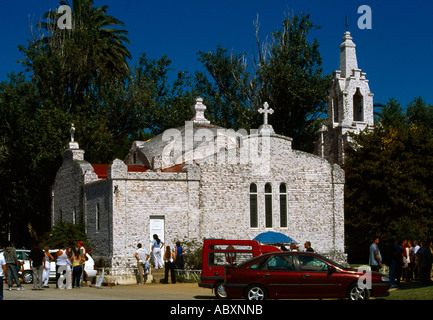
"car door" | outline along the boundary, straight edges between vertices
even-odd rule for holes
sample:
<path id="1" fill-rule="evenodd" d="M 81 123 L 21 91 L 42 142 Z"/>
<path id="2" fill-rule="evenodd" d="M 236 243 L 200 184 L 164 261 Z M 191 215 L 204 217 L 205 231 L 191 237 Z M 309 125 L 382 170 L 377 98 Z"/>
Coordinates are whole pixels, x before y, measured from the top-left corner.
<path id="1" fill-rule="evenodd" d="M 295 297 L 299 295 L 300 278 L 298 273 L 295 268 L 294 259 L 292 254 L 286 254 L 282 255 L 271 255 L 258 273 L 261 282 L 265 287 L 268 292 L 270 298 L 284 298 Z"/>
<path id="2" fill-rule="evenodd" d="M 308 254 L 299 254 L 298 256 L 301 288 L 301 293 L 303 297 L 338 297 L 341 293 L 342 287 L 341 280 L 337 273 L 328 272 L 329 270 L 329 264 L 325 261 L 316 256 Z"/>

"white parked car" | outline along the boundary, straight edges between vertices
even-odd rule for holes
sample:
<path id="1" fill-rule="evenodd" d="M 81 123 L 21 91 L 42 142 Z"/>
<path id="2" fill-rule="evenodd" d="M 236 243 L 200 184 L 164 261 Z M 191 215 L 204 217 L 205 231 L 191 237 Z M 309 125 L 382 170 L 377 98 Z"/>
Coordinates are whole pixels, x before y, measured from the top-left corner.
<path id="1" fill-rule="evenodd" d="M 31 250 L 23 249 L 16 249 L 17 256 L 19 261 L 24 263 L 23 279 L 24 283 L 28 284 L 33 282 L 33 274 L 31 268 L 30 270 L 29 254 Z M 94 265 L 94 261 L 92 257 L 87 253 L 87 257 L 88 259 L 85 263 L 85 271 L 87 274 L 89 282 L 93 280 L 96 276 L 97 272 Z M 50 280 L 56 280 L 56 264 L 54 260 L 50 264 Z M 55 259 L 55 253 L 59 250 L 49 250 Z M 0 255 L 4 254 L 4 250 L 0 250 Z"/>

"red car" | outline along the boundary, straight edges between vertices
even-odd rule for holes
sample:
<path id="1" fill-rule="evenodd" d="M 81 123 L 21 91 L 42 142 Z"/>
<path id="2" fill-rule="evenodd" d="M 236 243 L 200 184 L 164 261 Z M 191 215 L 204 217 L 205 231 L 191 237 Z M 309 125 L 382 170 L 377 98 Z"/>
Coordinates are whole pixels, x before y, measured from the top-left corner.
<path id="1" fill-rule="evenodd" d="M 351 300 L 365 300 L 372 296 L 388 296 L 390 284 L 388 277 L 376 272 L 348 269 L 318 254 L 306 252 L 289 252 L 285 251 L 266 254 L 254 258 L 237 266 L 226 267 L 226 271 L 224 287 L 228 298 L 245 298 L 249 300 L 257 300 L 287 298 L 347 298 Z"/>

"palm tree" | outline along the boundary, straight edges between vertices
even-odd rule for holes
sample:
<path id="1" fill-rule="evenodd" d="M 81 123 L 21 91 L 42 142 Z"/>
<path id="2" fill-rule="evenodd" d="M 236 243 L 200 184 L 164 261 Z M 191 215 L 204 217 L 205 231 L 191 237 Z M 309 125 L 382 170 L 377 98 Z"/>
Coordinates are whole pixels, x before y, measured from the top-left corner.
<path id="1" fill-rule="evenodd" d="M 52 103 L 67 112 L 79 111 L 80 106 L 88 105 L 90 93 L 97 97 L 100 82 L 121 81 L 128 75 L 129 69 L 127 59 L 131 59 L 131 55 L 126 46 L 129 42 L 127 36 L 128 32 L 122 28 L 125 23 L 107 14 L 107 6 L 93 7 L 93 0 L 72 0 L 72 6 L 67 2 L 61 0 L 60 5 L 72 7 L 71 15 L 72 21 L 72 29 L 60 29 L 57 23 L 62 14 L 54 10 L 46 12 L 43 17 L 43 21 L 38 24 L 39 37 L 33 36 L 33 40 L 27 48 L 20 46 L 25 56 L 23 63 L 29 71 L 33 70 L 32 76 L 38 87 L 43 97 L 50 97 Z"/>
<path id="2" fill-rule="evenodd" d="M 100 72 L 117 72 L 124 75 L 128 68 L 126 58 L 131 58 L 131 55 L 125 45 L 130 43 L 127 37 L 128 31 L 116 28 L 116 26 L 124 26 L 123 22 L 107 14 L 108 6 L 96 7 L 93 6 L 93 0 L 73 0 L 72 7 L 72 27 L 70 30 L 66 29 L 60 29 L 57 24 L 58 19 L 63 14 L 56 11 L 48 11 L 43 17 L 48 20 L 42 23 L 42 28 L 48 31 L 50 35 L 43 38 L 43 43 L 61 47 L 64 42 L 71 39 L 75 40 L 75 44 L 80 44 L 81 56 L 83 61 L 88 67 L 92 65 L 96 66 Z M 68 1 L 61 1 L 60 4 L 70 6 Z"/>

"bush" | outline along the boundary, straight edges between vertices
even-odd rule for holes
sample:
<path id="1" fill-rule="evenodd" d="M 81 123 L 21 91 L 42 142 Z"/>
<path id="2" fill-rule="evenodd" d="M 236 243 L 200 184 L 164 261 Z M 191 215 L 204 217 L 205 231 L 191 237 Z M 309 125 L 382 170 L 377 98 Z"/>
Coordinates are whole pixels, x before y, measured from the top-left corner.
<path id="1" fill-rule="evenodd" d="M 202 268 L 202 254 L 203 248 L 202 250 L 203 245 L 202 241 L 201 241 L 195 239 L 191 240 L 186 240 L 184 241 L 178 240 L 181 244 L 181 245 L 184 250 L 184 257 L 185 269 L 192 270 L 201 270 Z"/>
<path id="2" fill-rule="evenodd" d="M 83 224 L 76 225 L 71 223 L 62 223 L 53 227 L 51 231 L 46 233 L 43 237 L 41 242 L 43 246 L 47 246 L 51 248 L 59 249 L 63 246 L 67 246 L 70 244 L 76 245 L 78 241 L 83 241 L 85 247 L 90 251 L 89 245 L 85 231 L 85 228 Z"/>

